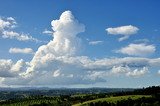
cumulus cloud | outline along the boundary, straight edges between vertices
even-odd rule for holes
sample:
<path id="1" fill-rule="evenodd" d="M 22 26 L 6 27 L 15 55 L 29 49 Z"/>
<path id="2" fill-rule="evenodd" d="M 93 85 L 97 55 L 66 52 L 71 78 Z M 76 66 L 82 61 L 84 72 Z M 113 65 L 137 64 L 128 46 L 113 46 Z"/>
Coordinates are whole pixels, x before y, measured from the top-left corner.
<path id="1" fill-rule="evenodd" d="M 103 78 L 106 77 L 108 74 L 104 71 L 88 71 L 86 76 L 83 78 L 88 80 L 89 79 L 96 82 L 105 82 L 107 81 Z"/>
<path id="2" fill-rule="evenodd" d="M 129 44 L 128 46 L 121 48 L 121 49 L 116 51 L 117 53 L 128 54 L 126 55 L 140 56 L 146 56 L 152 54 L 156 51 L 156 47 L 153 45 L 148 45 L 144 43 L 139 43 L 141 44 Z"/>
<path id="3" fill-rule="evenodd" d="M 12 65 L 11 70 L 14 72 L 20 72 L 25 71 L 25 69 L 27 65 L 27 63 L 22 59 L 21 59 L 16 62 L 16 63 Z"/>
<path id="4" fill-rule="evenodd" d="M 144 75 L 149 72 L 147 67 L 140 68 L 142 67 L 139 68 L 135 67 L 137 68 L 125 66 L 113 66 L 113 68 L 111 70 L 111 74 L 120 75 L 118 74 L 123 74 L 130 77 L 137 77 L 135 78 L 143 76 Z"/>
<path id="5" fill-rule="evenodd" d="M 4 78 L 9 77 L 15 77 L 19 75 L 17 74 L 21 74 L 20 73 L 25 71 L 26 69 L 27 63 L 22 60 L 22 59 L 17 61 L 15 64 L 12 60 L 8 59 L 10 60 L 0 59 L 0 77 Z"/>
<path id="6" fill-rule="evenodd" d="M 104 42 L 102 41 L 91 41 L 90 40 L 89 45 L 95 45 L 102 44 Z"/>
<path id="7" fill-rule="evenodd" d="M 32 36 L 25 34 L 22 33 L 22 34 L 12 31 L 3 31 L 2 34 L 2 38 L 7 39 L 7 38 L 12 39 L 16 39 L 20 41 L 30 41 L 41 42 L 37 39 L 32 37 Z"/>
<path id="8" fill-rule="evenodd" d="M 126 73 L 127 76 L 136 77 L 140 77 L 144 75 L 149 72 L 147 67 L 143 67 L 143 68 L 139 70 L 137 69 L 136 69 L 131 72 Z"/>
<path id="9" fill-rule="evenodd" d="M 34 55 L 30 62 L 25 62 L 20 60 L 15 63 L 11 61 L 7 67 L 1 70 L 11 71 L 11 76 L 13 72 L 16 73 L 15 77 L 6 78 L 5 76 L 1 75 L 4 79 L 2 80 L 2 84 L 11 85 L 51 85 L 59 85 L 64 86 L 80 84 L 93 84 L 98 82 L 102 82 L 106 81 L 106 77 L 111 72 L 115 74 L 123 74 L 128 77 L 133 76 L 140 76 L 144 75 L 146 68 L 160 67 L 160 58 L 151 59 L 147 58 L 134 57 L 116 58 L 91 59 L 86 56 L 79 56 L 78 52 L 80 51 L 81 43 L 81 39 L 77 35 L 85 31 L 85 26 L 78 21 L 72 14 L 71 11 L 66 11 L 61 14 L 60 18 L 51 22 L 52 27 L 53 31 L 53 39 L 47 44 L 40 46 Z M 4 67 L 6 66 L 1 66 Z"/>
<path id="10" fill-rule="evenodd" d="M 5 60 L 1 59 L 0 62 L 0 77 L 13 77 L 14 76 L 14 72 L 13 74 L 10 69 L 11 69 L 12 65 L 13 64 L 11 60 Z"/>
<path id="11" fill-rule="evenodd" d="M 10 17 L 6 18 L 8 19 L 0 18 L 0 31 L 4 30 L 8 28 L 10 29 L 15 27 L 17 23 L 16 22 L 14 18 Z"/>
<path id="12" fill-rule="evenodd" d="M 111 73 L 116 74 L 120 74 L 130 72 L 132 70 L 127 66 L 113 66 L 111 70 Z"/>
<path id="13" fill-rule="evenodd" d="M 61 56 L 59 57 L 49 57 L 43 61 L 41 61 L 45 63 L 40 63 L 34 66 L 30 63 L 27 69 L 29 71 L 19 74 L 21 76 L 11 79 L 13 80 L 6 79 L 2 82 L 5 84 L 14 85 L 20 84 L 21 85 L 27 84 L 25 85 L 60 85 L 89 84 L 100 82 L 104 82 L 106 77 L 109 75 L 110 71 L 115 75 L 120 75 L 118 74 L 124 75 L 129 77 L 133 77 L 137 78 L 147 74 L 149 66 L 150 68 L 155 67 L 160 67 L 160 60 L 159 58 L 155 59 L 129 57 L 123 58 L 108 58 L 96 60 L 92 60 L 87 57 L 81 56 L 75 57 Z"/>
<path id="14" fill-rule="evenodd" d="M 106 30 L 108 34 L 115 35 L 123 35 L 120 39 L 119 37 L 119 41 L 122 41 L 127 39 L 132 35 L 137 33 L 139 29 L 137 27 L 130 25 L 126 25 L 128 26 L 123 26 L 112 28 L 107 28 Z"/>
<path id="15" fill-rule="evenodd" d="M 9 51 L 9 53 L 14 53 L 27 54 L 33 54 L 34 53 L 32 49 L 30 48 L 10 48 Z"/>
<path id="16" fill-rule="evenodd" d="M 75 56 L 79 50 L 79 49 L 81 45 L 81 40 L 77 36 L 78 33 L 84 32 L 85 28 L 85 26 L 84 25 L 79 23 L 75 18 L 70 11 L 66 11 L 62 13 L 59 20 L 54 20 L 51 22 L 52 28 L 54 32 L 54 39 L 52 40 L 46 45 L 41 46 L 35 54 L 31 62 L 30 63 L 31 67 L 28 68 L 26 74 L 30 73 L 34 73 L 38 70 L 42 70 L 38 72 L 40 73 L 38 74 L 42 74 L 41 72 L 45 71 L 50 72 L 55 74 L 50 74 L 56 76 L 57 76 L 59 72 L 63 72 L 63 77 L 62 79 L 68 76 L 73 73 L 76 73 L 72 70 L 74 69 L 75 71 L 77 68 L 77 72 L 79 70 L 76 65 L 74 66 L 73 64 L 75 63 L 69 63 L 71 64 L 64 62 L 63 58 L 64 59 L 67 59 L 67 57 Z M 52 80 L 54 79 L 53 76 L 50 76 Z M 78 78 L 82 77 L 80 76 L 76 77 Z M 73 69 L 71 69 L 72 66 Z M 46 76 L 41 76 L 44 77 Z M 61 75 L 60 77 L 62 77 Z M 65 82 L 64 80 L 63 82 Z M 52 81 L 51 83 L 53 83 Z M 57 70 L 59 71 L 56 71 Z"/>
<path id="17" fill-rule="evenodd" d="M 12 17 L 7 17 L 9 18 L 0 18 L 0 36 L 1 34 L 2 38 L 7 39 L 15 39 L 19 41 L 28 41 L 43 42 L 39 40 L 35 38 L 34 38 L 31 36 L 27 34 L 21 33 L 19 33 L 12 30 L 17 26 L 17 24 L 16 20 Z"/>

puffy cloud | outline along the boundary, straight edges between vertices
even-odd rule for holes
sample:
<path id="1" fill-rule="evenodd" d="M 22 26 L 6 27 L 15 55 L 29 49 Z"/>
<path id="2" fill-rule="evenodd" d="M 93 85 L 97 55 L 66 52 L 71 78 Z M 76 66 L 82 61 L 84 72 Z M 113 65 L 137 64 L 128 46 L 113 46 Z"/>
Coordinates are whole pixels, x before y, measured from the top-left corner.
<path id="1" fill-rule="evenodd" d="M 131 71 L 129 67 L 127 66 L 113 66 L 111 70 L 111 73 L 116 74 L 126 73 L 130 71 Z"/>
<path id="2" fill-rule="evenodd" d="M 40 42 L 38 39 L 34 38 L 33 37 L 26 34 L 22 34 L 24 33 L 20 34 L 19 33 L 12 31 L 3 31 L 2 34 L 2 38 L 6 38 L 5 39 L 7 38 L 12 39 L 16 39 L 20 41 L 31 41 Z"/>
<path id="3" fill-rule="evenodd" d="M 78 52 L 80 51 L 81 43 L 81 39 L 76 35 L 85 31 L 85 26 L 75 19 L 75 18 L 70 11 L 63 12 L 58 20 L 54 20 L 51 22 L 52 28 L 54 32 L 53 35 L 53 39 L 47 44 L 40 46 L 29 63 L 21 60 L 15 63 L 11 62 L 10 68 L 5 70 L 9 70 L 15 73 L 17 73 L 15 77 L 10 78 L 6 78 L 2 80 L 2 84 L 11 85 L 51 85 L 57 85 L 64 86 L 80 84 L 93 84 L 98 82 L 102 82 L 106 81 L 106 76 L 111 72 L 115 74 L 123 74 L 127 76 L 140 76 L 145 74 L 143 67 L 153 68 L 151 67 L 160 67 L 160 58 L 153 59 L 136 57 L 114 58 L 92 59 L 86 56 L 79 56 Z"/>
<path id="4" fill-rule="evenodd" d="M 137 58 L 132 57 L 122 58 L 115 58 L 107 59 L 109 58 L 97 60 L 91 60 L 87 57 L 75 57 L 61 56 L 59 57 L 55 57 L 51 59 L 51 57 L 47 58 L 49 59 L 44 60 L 44 63 L 39 63 L 39 66 L 38 64 L 33 67 L 29 67 L 28 69 L 33 69 L 34 67 L 34 70 L 33 70 L 21 75 L 26 76 L 20 80 L 24 80 L 24 81 L 20 83 L 19 81 L 10 82 L 9 84 L 23 84 L 25 81 L 25 84 L 38 85 L 46 85 L 46 84 L 51 85 L 55 85 L 80 84 L 89 84 L 99 82 L 104 82 L 107 75 L 108 76 L 109 74 L 111 69 L 112 74 L 116 74 L 116 75 L 120 74 L 125 75 L 129 77 L 140 77 L 146 74 L 148 72 L 143 70 L 148 70 L 147 66 L 148 67 L 160 67 L 160 59 Z M 6 85 L 8 82 L 7 80 Z"/>
<path id="5" fill-rule="evenodd" d="M 10 26 L 10 23 L 8 22 L 6 22 L 1 19 L 0 20 L 0 28 L 1 30 L 5 28 Z"/>
<path id="6" fill-rule="evenodd" d="M 25 69 L 27 65 L 27 63 L 22 59 L 18 60 L 13 66 L 12 64 L 11 70 L 14 72 L 21 72 L 27 70 Z"/>
<path id="7" fill-rule="evenodd" d="M 14 18 L 10 17 L 6 18 L 8 19 L 0 18 L 0 31 L 5 30 L 7 28 L 9 28 L 10 29 L 15 27 L 17 23 L 16 22 Z"/>
<path id="8" fill-rule="evenodd" d="M 89 45 L 95 45 L 102 44 L 104 42 L 102 41 L 91 41 L 90 40 Z"/>
<path id="9" fill-rule="evenodd" d="M 50 47 L 48 48 L 55 52 L 56 53 L 52 53 L 55 55 L 57 54 L 60 55 L 71 55 L 76 54 L 76 53 L 79 49 L 79 48 L 81 45 L 81 41 L 76 35 L 79 33 L 84 32 L 85 28 L 85 26 L 84 25 L 79 23 L 78 20 L 76 20 L 70 11 L 66 11 L 61 15 L 59 20 L 54 20 L 51 22 L 52 28 L 54 32 L 54 37 L 53 41 L 49 42 L 47 46 Z"/>
<path id="10" fill-rule="evenodd" d="M 113 28 L 108 28 L 105 30 L 109 33 L 107 34 L 120 35 L 129 35 L 136 34 L 139 29 L 137 27 L 130 25 L 126 26 L 122 26 Z"/>
<path id="11" fill-rule="evenodd" d="M 15 32 L 16 31 L 12 31 L 17 25 L 17 23 L 13 17 L 10 17 L 6 18 L 0 18 L 0 36 L 1 34 L 2 38 L 7 39 L 15 39 L 21 41 L 28 41 L 43 42 L 39 40 L 35 38 L 34 38 L 31 36 L 27 34 Z"/>
<path id="12" fill-rule="evenodd" d="M 17 63 L 13 64 L 15 63 L 11 60 L 9 60 L 1 59 L 0 62 L 0 77 L 5 77 L 3 78 L 10 77 L 15 77 L 19 75 L 21 73 L 19 72 L 24 72 L 26 69 L 27 63 L 22 60 L 22 59 L 17 61 Z"/>
<path id="13" fill-rule="evenodd" d="M 10 60 L 5 60 L 1 59 L 0 62 L 0 77 L 13 77 L 14 76 L 14 72 L 13 74 L 10 69 L 12 68 L 13 62 Z"/>
<path id="14" fill-rule="evenodd" d="M 129 44 L 128 46 L 121 48 L 122 49 L 115 51 L 118 53 L 120 53 L 129 55 L 138 56 L 144 56 L 149 55 L 155 52 L 156 50 L 155 46 L 153 45 L 148 45 L 144 43 L 139 43 L 141 44 Z"/>
<path id="15" fill-rule="evenodd" d="M 14 85 L 20 84 L 21 85 L 27 84 L 25 85 L 64 85 L 85 84 L 90 84 L 100 82 L 104 82 L 106 78 L 109 74 L 111 70 L 111 74 L 117 75 L 121 74 L 130 77 L 140 77 L 146 74 L 147 74 L 148 67 L 152 68 L 153 67 L 160 67 L 160 60 L 159 58 L 155 59 L 141 58 L 130 57 L 124 58 L 110 58 L 96 60 L 92 60 L 87 57 L 82 56 L 80 57 L 77 56 L 73 57 L 65 56 L 61 56 L 59 57 L 49 57 L 42 62 L 34 66 L 30 63 L 27 69 L 29 71 L 20 74 L 21 76 L 11 79 L 13 80 L 6 79 L 2 82 L 5 84 Z"/>
<path id="16" fill-rule="evenodd" d="M 88 71 L 86 77 L 85 75 L 84 79 L 91 80 L 97 82 L 105 82 L 107 81 L 103 78 L 106 77 L 108 74 L 104 71 Z"/>
<path id="17" fill-rule="evenodd" d="M 28 54 L 33 54 L 34 53 L 32 49 L 30 48 L 10 48 L 9 51 L 9 53 L 15 53 Z"/>
<path id="18" fill-rule="evenodd" d="M 116 66 L 118 67 L 114 66 L 111 71 L 111 74 L 120 75 L 118 74 L 123 74 L 130 77 L 137 77 L 135 78 L 140 77 L 144 75 L 149 72 L 147 67 L 140 68 L 136 68 L 125 66 Z"/>
<path id="19" fill-rule="evenodd" d="M 47 45 L 43 45 L 40 47 L 39 47 L 32 60 L 30 63 L 30 67 L 27 69 L 26 76 L 30 76 L 30 74 L 36 73 L 40 74 L 39 77 L 41 76 L 42 79 L 51 77 L 50 80 L 55 80 L 55 78 L 59 77 L 63 77 L 62 80 L 65 78 L 68 78 L 68 76 L 71 76 L 72 74 L 77 72 L 79 70 L 76 65 L 73 65 L 76 63 L 69 63 L 65 62 L 65 58 L 67 60 L 68 58 L 76 55 L 81 45 L 81 40 L 77 36 L 78 33 L 84 32 L 85 28 L 85 26 L 84 25 L 79 23 L 75 18 L 70 11 L 66 11 L 62 13 L 59 20 L 54 20 L 51 22 L 52 28 L 54 32 L 54 39 L 50 41 Z M 49 73 L 54 73 L 52 74 L 51 74 L 47 77 L 44 76 L 43 73 L 45 71 Z M 58 76 L 60 75 L 59 73 L 60 72 L 64 75 L 62 76 Z M 76 78 L 80 78 L 82 79 L 80 75 L 79 77 L 78 74 Z M 76 70 L 77 68 L 77 71 L 75 72 L 72 70 Z M 57 76 L 58 77 L 53 77 L 53 76 Z M 53 82 L 51 81 L 50 83 L 53 83 L 54 81 Z M 38 83 L 42 83 L 44 82 L 40 82 Z M 65 81 L 62 82 L 66 83 Z M 68 79 L 72 80 L 71 79 L 71 78 Z"/>
<path id="20" fill-rule="evenodd" d="M 136 77 L 140 77 L 146 74 L 147 72 L 148 74 L 148 68 L 147 67 L 143 67 L 143 68 L 139 70 L 137 69 L 134 70 L 134 71 L 126 73 L 127 76 Z"/>
<path id="21" fill-rule="evenodd" d="M 107 34 L 116 35 L 125 35 L 123 37 L 119 38 L 119 41 L 122 41 L 127 39 L 132 35 L 137 33 L 139 29 L 137 27 L 130 25 L 126 25 L 128 26 L 123 26 L 112 28 L 108 28 L 105 30 L 109 33 Z"/>

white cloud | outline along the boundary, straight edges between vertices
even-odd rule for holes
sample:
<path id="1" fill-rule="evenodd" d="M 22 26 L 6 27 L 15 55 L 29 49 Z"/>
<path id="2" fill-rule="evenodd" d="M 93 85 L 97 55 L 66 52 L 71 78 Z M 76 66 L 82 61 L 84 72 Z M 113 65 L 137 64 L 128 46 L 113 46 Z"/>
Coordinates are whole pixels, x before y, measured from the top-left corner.
<path id="1" fill-rule="evenodd" d="M 95 45 L 102 44 L 104 42 L 102 41 L 91 41 L 90 40 L 89 45 Z"/>
<path id="2" fill-rule="evenodd" d="M 126 55 L 140 56 L 146 56 L 152 54 L 156 51 L 156 47 L 153 45 L 148 45 L 144 43 L 139 43 L 141 44 L 129 44 L 128 46 L 121 48 L 121 49 L 116 51 L 117 53 L 128 54 Z"/>
<path id="3" fill-rule="evenodd" d="M 10 23 L 8 22 L 6 22 L 1 19 L 0 20 L 0 28 L 1 30 L 5 28 L 5 27 L 9 27 Z"/>
<path id="4" fill-rule="evenodd" d="M 10 29 L 15 27 L 17 23 L 16 22 L 14 18 L 10 17 L 6 18 L 8 19 L 0 18 L 0 31 L 4 30 L 8 28 Z"/>
<path id="5" fill-rule="evenodd" d="M 96 82 L 106 82 L 103 78 L 107 76 L 107 73 L 104 71 L 89 71 L 85 77 L 83 78 L 85 79 L 89 79 Z"/>
<path id="6" fill-rule="evenodd" d="M 14 18 L 12 17 L 7 17 L 7 20 L 10 21 L 11 21 L 16 24 L 16 22 Z"/>
<path id="7" fill-rule="evenodd" d="M 43 42 L 39 40 L 35 38 L 34 38 L 31 36 L 27 34 L 21 33 L 19 33 L 12 30 L 17 26 L 17 23 L 13 17 L 9 17 L 7 18 L 0 18 L 0 36 L 2 36 L 2 38 L 7 39 L 15 39 L 19 41 L 28 41 Z"/>
<path id="8" fill-rule="evenodd" d="M 25 68 L 27 64 L 28 63 L 24 63 L 26 62 L 22 59 L 18 60 L 13 66 L 12 64 L 11 70 L 14 72 L 21 72 L 27 70 Z"/>
<path id="9" fill-rule="evenodd" d="M 126 73 L 130 71 L 131 71 L 129 67 L 127 66 L 113 66 L 111 70 L 111 73 L 116 74 Z"/>
<path id="10" fill-rule="evenodd" d="M 137 27 L 130 25 L 126 26 L 122 26 L 113 28 L 108 28 L 105 30 L 109 33 L 107 34 L 120 35 L 129 35 L 136 34 L 139 29 Z"/>
<path id="11" fill-rule="evenodd" d="M 127 39 L 132 35 L 137 33 L 139 29 L 137 27 L 130 25 L 126 25 L 128 26 L 123 26 L 112 28 L 108 28 L 105 30 L 109 33 L 107 34 L 116 35 L 123 35 L 123 37 L 119 38 L 119 41 L 122 41 Z"/>
<path id="12" fill-rule="evenodd" d="M 60 70 L 56 70 L 55 72 L 54 70 L 53 77 L 58 77 L 60 74 Z"/>
<path id="13" fill-rule="evenodd" d="M 17 61 L 17 63 L 15 63 L 15 65 L 13 61 L 9 59 L 10 60 L 0 59 L 0 77 L 5 78 L 10 77 L 14 77 L 18 76 L 18 75 L 26 70 L 27 63 L 22 60 L 22 59 Z"/>
<path id="14" fill-rule="evenodd" d="M 113 67 L 111 70 L 111 74 L 120 75 L 118 74 L 123 74 L 130 77 L 137 77 L 135 78 L 143 76 L 144 75 L 149 72 L 147 67 L 139 68 L 140 67 L 136 68 L 132 68 L 127 66 L 116 66 L 118 67 L 114 66 Z"/>
<path id="15" fill-rule="evenodd" d="M 85 31 L 85 26 L 75 19 L 75 18 L 70 11 L 64 11 L 58 20 L 53 20 L 51 24 L 54 32 L 53 36 L 53 40 L 51 40 L 48 44 L 40 46 L 34 55 L 30 62 L 25 62 L 20 60 L 15 63 L 11 61 L 8 66 L 2 65 L 3 68 L 0 71 L 6 70 L 6 71 L 10 70 L 12 73 L 16 73 L 16 77 L 7 78 L 2 74 L 0 74 L 4 79 L 2 80 L 2 84 L 11 85 L 51 85 L 57 85 L 64 86 L 80 84 L 92 84 L 106 81 L 106 77 L 111 71 L 115 74 L 122 74 L 129 77 L 132 76 L 140 76 L 144 75 L 145 71 L 144 67 L 150 68 L 155 67 L 160 67 L 160 58 L 151 59 L 147 58 L 134 57 L 116 58 L 91 59 L 86 56 L 79 56 L 78 52 L 82 49 L 80 49 L 81 43 L 81 39 L 76 35 Z"/>
<path id="16" fill-rule="evenodd" d="M 71 63 L 72 64 L 65 63 L 64 60 L 60 60 L 71 56 L 75 56 L 79 50 L 80 46 L 81 46 L 81 42 L 80 38 L 77 37 L 77 34 L 84 31 L 85 26 L 84 25 L 79 23 L 78 20 L 76 20 L 70 11 L 66 11 L 61 15 L 59 20 L 54 20 L 51 22 L 52 28 L 54 32 L 54 39 L 51 41 L 46 45 L 41 46 L 35 54 L 31 62 L 30 63 L 31 67 L 27 69 L 27 73 L 25 74 L 31 73 L 35 73 L 38 69 L 39 74 L 43 74 L 41 72 L 45 71 L 53 73 L 56 75 L 54 70 L 59 70 L 59 72 L 64 72 L 61 74 L 65 74 L 63 76 L 64 78 L 66 77 L 67 79 L 69 75 L 75 73 L 73 70 L 77 69 L 77 71 L 79 70 L 78 68 Z M 49 75 L 51 78 L 53 80 L 52 76 Z M 73 69 L 69 69 L 72 67 L 74 67 Z M 82 77 L 80 76 L 76 77 L 78 78 Z M 41 76 L 43 77 L 42 79 L 46 76 Z M 57 75 L 56 79 L 58 77 Z M 49 82 L 52 83 L 54 82 Z M 52 73 L 51 75 L 53 75 Z M 62 77 L 61 75 L 60 77 Z M 42 71 L 39 71 L 40 70 Z"/>
<path id="17" fill-rule="evenodd" d="M 10 71 L 10 70 L 13 64 L 14 63 L 10 60 L 6 60 L 2 59 L 0 61 L 0 77 L 13 77 L 14 75 L 15 74 Z"/>
<path id="18" fill-rule="evenodd" d="M 34 53 L 32 49 L 30 48 L 10 48 L 9 51 L 9 53 L 15 53 L 28 54 L 33 54 Z"/>
<path id="19" fill-rule="evenodd" d="M 89 84 L 99 82 L 104 82 L 109 72 L 111 71 L 112 73 L 117 75 L 120 74 L 130 77 L 135 77 L 137 78 L 147 74 L 148 67 L 152 68 L 153 67 L 160 67 L 160 60 L 159 58 L 155 59 L 141 58 L 130 57 L 124 58 L 113 58 L 109 59 L 109 58 L 97 60 L 91 60 L 87 57 L 71 57 L 62 56 L 58 57 L 49 57 L 43 61 L 36 65 L 32 67 L 32 66 L 31 62 L 28 69 L 35 69 L 26 73 L 27 72 L 25 72 L 18 77 L 16 77 L 12 80 L 10 80 L 6 78 L 3 80 L 3 84 L 15 85 L 19 84 L 22 85 L 26 84 L 27 85 L 64 85 L 85 84 Z"/>
<path id="20" fill-rule="evenodd" d="M 147 67 L 143 67 L 143 68 L 139 70 L 137 69 L 134 70 L 134 71 L 126 73 L 127 76 L 136 77 L 140 77 L 146 74 L 147 72 L 148 74 L 148 68 Z"/>
<path id="21" fill-rule="evenodd" d="M 44 34 L 53 35 L 54 32 L 46 29 L 42 32 Z"/>
<path id="22" fill-rule="evenodd" d="M 2 38 L 6 38 L 5 39 L 7 38 L 12 39 L 16 39 L 20 41 L 31 41 L 40 42 L 38 39 L 34 38 L 33 37 L 26 34 L 22 34 L 24 33 L 20 34 L 19 33 L 12 31 L 3 31 L 2 34 Z"/>

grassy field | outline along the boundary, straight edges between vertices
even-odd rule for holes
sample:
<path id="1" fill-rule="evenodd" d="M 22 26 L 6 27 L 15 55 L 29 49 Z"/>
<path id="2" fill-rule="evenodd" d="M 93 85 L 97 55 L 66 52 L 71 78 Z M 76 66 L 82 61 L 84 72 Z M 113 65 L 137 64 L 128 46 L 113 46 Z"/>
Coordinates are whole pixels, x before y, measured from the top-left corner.
<path id="1" fill-rule="evenodd" d="M 93 102 L 94 103 L 99 101 L 103 102 L 103 101 L 115 103 L 115 102 L 123 100 L 127 100 L 129 98 L 133 100 L 134 100 L 144 97 L 148 98 L 152 96 L 148 95 L 127 95 L 125 96 L 119 96 L 113 97 L 101 98 L 97 99 L 84 102 L 82 103 L 72 105 L 75 106 L 85 106 L 89 103 Z"/>
<path id="2" fill-rule="evenodd" d="M 48 100 L 44 99 L 41 99 L 37 100 L 26 100 L 18 101 L 14 103 L 2 104 L 0 104 L 0 106 L 27 106 L 35 104 L 48 103 L 53 104 L 57 104 L 57 101 L 53 99 Z"/>
<path id="3" fill-rule="evenodd" d="M 65 101 L 61 101 L 61 99 L 59 98 L 38 98 L 36 99 L 22 100 L 18 101 L 14 101 L 9 103 L 3 104 L 0 103 L 0 106 L 27 106 L 35 104 L 43 104 L 41 103 L 51 104 L 57 106 L 61 104 L 61 106 L 63 102 L 64 105 L 70 105 L 71 102 L 71 104 L 75 102 L 71 101 L 73 102 L 67 100 Z M 149 95 L 126 95 L 124 96 L 118 96 L 112 97 L 114 96 L 104 98 L 100 98 L 92 100 L 86 101 L 82 103 L 79 102 L 81 101 L 77 101 L 77 104 L 72 105 L 75 106 L 86 106 L 88 104 L 92 102 L 95 103 L 101 101 L 99 102 L 104 102 L 104 101 L 112 103 L 116 103 L 117 101 L 126 100 L 129 98 L 133 100 L 135 100 L 143 97 L 148 98 L 153 97 Z M 76 97 L 87 96 L 85 95 L 73 95 Z M 91 94 L 90 96 L 92 96 Z"/>

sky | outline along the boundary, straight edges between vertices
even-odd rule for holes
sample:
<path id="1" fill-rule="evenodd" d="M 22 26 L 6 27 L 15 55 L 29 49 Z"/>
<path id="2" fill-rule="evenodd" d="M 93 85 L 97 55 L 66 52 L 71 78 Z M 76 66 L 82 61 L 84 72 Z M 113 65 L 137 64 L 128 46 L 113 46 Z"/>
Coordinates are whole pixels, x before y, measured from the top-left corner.
<path id="1" fill-rule="evenodd" d="M 159 85 L 160 79 L 160 20 L 159 22 L 160 17 L 159 10 L 160 1 L 156 0 L 118 0 L 91 0 L 33 0 L 0 0 L 0 77 L 0 86 L 5 87 L 20 87 L 24 86 L 31 87 L 51 87 L 55 88 L 59 87 L 78 88 L 98 87 L 117 88 L 131 88 L 144 87 L 156 85 Z"/>

